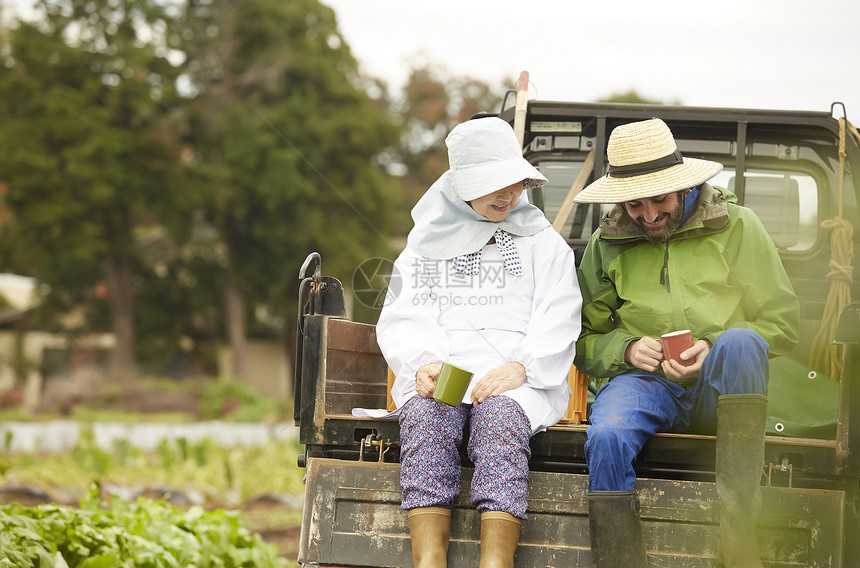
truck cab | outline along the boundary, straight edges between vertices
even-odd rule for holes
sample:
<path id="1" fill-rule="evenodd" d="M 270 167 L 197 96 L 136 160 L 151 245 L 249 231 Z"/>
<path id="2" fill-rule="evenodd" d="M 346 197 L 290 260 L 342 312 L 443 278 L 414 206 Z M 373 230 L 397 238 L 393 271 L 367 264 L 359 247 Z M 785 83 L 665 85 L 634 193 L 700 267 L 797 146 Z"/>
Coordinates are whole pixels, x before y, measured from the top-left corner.
<path id="1" fill-rule="evenodd" d="M 550 180 L 541 188 L 529 190 L 529 200 L 541 208 L 579 258 L 607 208 L 598 204 L 572 204 L 573 193 L 605 172 L 608 135 L 619 124 L 656 117 L 667 122 L 683 155 L 721 162 L 725 169 L 709 183 L 721 187 L 759 215 L 772 238 L 800 301 L 800 342 L 789 355 L 771 359 L 768 420 L 762 483 L 763 508 L 757 531 L 765 567 L 851 567 L 860 565 L 860 306 L 850 263 L 860 235 L 860 140 L 840 104 L 821 112 L 548 101 L 532 100 L 522 116 L 523 155 Z M 305 502 L 298 560 L 302 566 L 411 566 L 412 560 L 406 513 L 400 509 L 399 462 L 399 427 L 396 417 L 356 417 L 353 408 L 390 408 L 387 365 L 376 343 L 374 326 L 349 320 L 340 281 L 321 273 L 319 257 L 311 255 L 301 271 L 295 386 L 295 419 L 305 451 L 298 461 L 306 470 Z M 715 437 L 706 435 L 659 434 L 648 443 L 634 462 L 645 542 L 651 566 L 717 567 L 719 504 L 714 487 Z M 583 409 L 531 439 L 529 506 L 515 560 L 516 567 L 592 566 L 587 511 L 587 469 L 584 454 L 588 415 Z M 453 568 L 478 566 L 481 520 L 468 500 L 472 466 L 462 449 L 462 488 L 453 510 L 448 562 Z M 518 119 L 513 97 L 508 97 L 498 116 L 514 124 Z M 306 270 L 316 262 L 312 277 Z"/>

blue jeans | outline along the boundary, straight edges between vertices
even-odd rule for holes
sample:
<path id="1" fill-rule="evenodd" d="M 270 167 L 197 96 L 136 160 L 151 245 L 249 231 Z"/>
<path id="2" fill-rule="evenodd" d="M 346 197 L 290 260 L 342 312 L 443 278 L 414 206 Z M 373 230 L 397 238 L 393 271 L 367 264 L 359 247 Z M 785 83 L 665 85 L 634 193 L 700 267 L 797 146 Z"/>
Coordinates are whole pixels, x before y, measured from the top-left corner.
<path id="1" fill-rule="evenodd" d="M 585 453 L 589 471 L 589 489 L 593 491 L 624 491 L 633 489 L 636 478 L 632 463 L 646 442 L 658 432 L 692 432 L 713 434 L 716 429 L 716 410 L 719 396 L 734 394 L 766 394 L 768 379 L 768 344 L 755 332 L 746 328 L 733 328 L 721 333 L 704 361 L 696 384 L 688 389 L 655 373 L 640 371 L 618 375 L 601 388 L 592 404 Z"/>

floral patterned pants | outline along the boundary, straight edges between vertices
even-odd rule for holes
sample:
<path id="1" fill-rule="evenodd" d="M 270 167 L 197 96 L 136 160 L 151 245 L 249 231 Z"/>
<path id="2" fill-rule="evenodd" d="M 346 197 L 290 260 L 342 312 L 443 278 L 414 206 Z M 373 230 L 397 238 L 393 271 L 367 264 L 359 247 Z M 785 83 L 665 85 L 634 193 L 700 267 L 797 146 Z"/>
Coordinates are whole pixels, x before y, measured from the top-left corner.
<path id="1" fill-rule="evenodd" d="M 400 415 L 402 509 L 421 507 L 451 507 L 460 490 L 461 465 L 459 451 L 466 419 L 470 421 L 467 454 L 475 466 L 471 488 L 471 501 L 479 513 L 490 511 L 501 511 L 522 519 L 526 518 L 528 483 L 528 464 L 531 454 L 529 443 L 531 428 L 529 420 L 520 405 L 505 395 L 490 397 L 475 406 L 463 404 L 455 408 L 430 398 L 424 398 L 416 395 L 404 405 Z"/>

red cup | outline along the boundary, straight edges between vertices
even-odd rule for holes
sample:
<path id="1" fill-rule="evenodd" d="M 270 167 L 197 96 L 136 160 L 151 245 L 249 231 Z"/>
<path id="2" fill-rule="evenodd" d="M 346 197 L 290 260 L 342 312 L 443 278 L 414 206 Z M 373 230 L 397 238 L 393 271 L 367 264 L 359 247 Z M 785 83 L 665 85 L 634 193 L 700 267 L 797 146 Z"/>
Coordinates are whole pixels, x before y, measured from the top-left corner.
<path id="1" fill-rule="evenodd" d="M 689 366 L 695 363 L 695 359 L 684 360 L 680 358 L 682 353 L 693 346 L 692 330 L 681 330 L 665 334 L 661 336 L 664 358 L 668 360 L 676 360 L 680 365 Z"/>

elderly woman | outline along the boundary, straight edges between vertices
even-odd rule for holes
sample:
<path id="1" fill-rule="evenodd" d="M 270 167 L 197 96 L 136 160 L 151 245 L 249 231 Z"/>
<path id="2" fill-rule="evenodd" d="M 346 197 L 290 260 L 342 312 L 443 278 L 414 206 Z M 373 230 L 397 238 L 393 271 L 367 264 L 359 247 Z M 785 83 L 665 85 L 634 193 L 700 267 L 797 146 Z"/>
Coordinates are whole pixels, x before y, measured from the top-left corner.
<path id="1" fill-rule="evenodd" d="M 415 225 L 395 266 L 403 288 L 383 309 L 377 325 L 377 340 L 396 377 L 391 394 L 400 412 L 402 508 L 408 510 L 414 562 L 417 567 L 446 566 L 452 504 L 460 489 L 460 447 L 465 423 L 469 421 L 468 455 L 474 465 L 470 499 L 481 514 L 481 567 L 512 566 L 522 520 L 526 518 L 530 436 L 558 422 L 565 412 L 571 392 L 567 380 L 580 327 L 581 304 L 573 252 L 538 209 L 529 204 L 523 190 L 546 183 L 546 178 L 524 159 L 511 126 L 500 118 L 484 117 L 460 124 L 446 137 L 450 169 L 437 180 L 411 212 Z M 473 378 L 459 407 L 448 406 L 431 397 L 443 361 L 473 371 Z"/>

